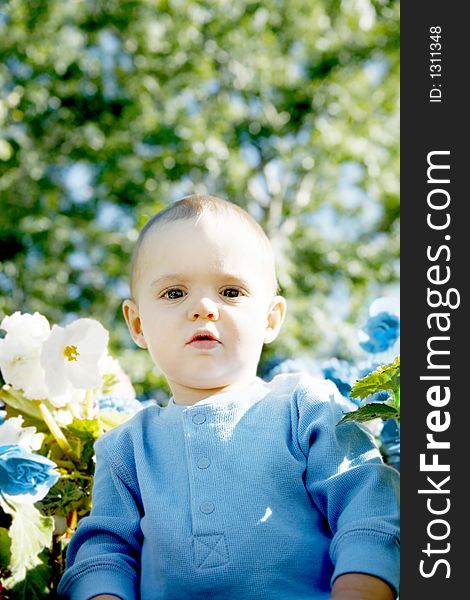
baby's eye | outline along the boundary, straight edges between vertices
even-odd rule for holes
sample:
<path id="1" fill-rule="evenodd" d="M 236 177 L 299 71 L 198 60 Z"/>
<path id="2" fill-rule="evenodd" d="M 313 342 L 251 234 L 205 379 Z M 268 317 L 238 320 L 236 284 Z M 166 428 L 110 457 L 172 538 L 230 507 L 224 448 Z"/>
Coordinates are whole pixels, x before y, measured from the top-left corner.
<path id="1" fill-rule="evenodd" d="M 229 298 L 237 298 L 241 296 L 242 295 L 240 290 L 235 288 L 227 288 L 221 291 L 222 295 Z"/>
<path id="2" fill-rule="evenodd" d="M 171 289 L 166 291 L 162 296 L 167 299 L 174 300 L 179 299 L 185 296 L 186 294 L 183 290 L 174 288 L 176 289 Z"/>

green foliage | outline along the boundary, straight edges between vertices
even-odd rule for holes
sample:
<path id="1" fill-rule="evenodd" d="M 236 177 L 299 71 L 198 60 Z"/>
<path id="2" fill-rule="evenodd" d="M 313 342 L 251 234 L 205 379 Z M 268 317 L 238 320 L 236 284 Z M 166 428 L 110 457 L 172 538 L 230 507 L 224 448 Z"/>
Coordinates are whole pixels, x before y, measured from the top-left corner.
<path id="1" fill-rule="evenodd" d="M 8 590 L 8 600 L 51 600 L 51 581 L 52 569 L 47 561 L 47 551 L 43 551 L 39 557 L 39 564 L 33 568 L 27 571 L 25 577 Z"/>
<path id="2" fill-rule="evenodd" d="M 378 418 L 387 419 L 397 417 L 398 413 L 397 409 L 385 403 L 373 402 L 374 403 L 369 403 L 361 407 L 355 411 L 350 412 L 345 415 L 338 424 L 354 421 L 365 422 Z"/>
<path id="3" fill-rule="evenodd" d="M 48 577 L 44 577 L 46 567 L 37 570 L 43 563 L 39 555 L 43 549 L 51 546 L 54 523 L 53 518 L 41 515 L 37 508 L 30 504 L 9 504 L 0 497 L 0 506 L 6 514 L 10 514 L 13 518 L 9 531 L 9 535 L 11 542 L 9 550 L 11 558 L 9 564 L 10 572 L 8 578 L 3 581 L 6 589 L 22 588 L 21 595 L 13 597 L 33 598 L 42 596 L 36 596 L 33 589 L 47 593 L 49 585 Z M 25 587 L 28 574 L 27 588 Z"/>
<path id="4" fill-rule="evenodd" d="M 90 441 L 94 441 L 101 435 L 102 431 L 99 420 L 97 419 L 89 419 L 85 420 L 74 418 L 71 424 L 66 427 L 68 432 L 86 442 Z"/>
<path id="5" fill-rule="evenodd" d="M 37 507 L 46 515 L 51 516 L 67 516 L 71 511 L 79 509 L 87 505 L 83 501 L 86 495 L 85 491 L 79 487 L 72 481 L 61 478 L 50 490 L 47 495 L 42 501 L 37 503 Z"/>
<path id="6" fill-rule="evenodd" d="M 86 420 L 74 419 L 72 423 L 65 428 L 66 435 L 71 444 L 73 450 L 77 458 L 77 467 L 82 470 L 86 469 L 92 475 L 94 462 L 91 460 L 94 455 L 94 451 L 93 447 L 94 443 L 103 432 L 100 421 L 96 419 L 88 419 Z"/>
<path id="7" fill-rule="evenodd" d="M 0 390 L 0 401 L 9 406 L 9 416 L 13 417 L 22 416 L 25 426 L 35 426 L 40 431 L 46 431 L 47 429 L 41 417 L 40 411 L 35 403 L 27 399 L 20 393 L 17 393 L 11 386 L 4 385 Z"/>
<path id="8" fill-rule="evenodd" d="M 378 418 L 387 419 L 394 418 L 400 421 L 400 358 L 398 355 L 393 362 L 384 366 L 380 366 L 374 371 L 362 378 L 356 381 L 350 392 L 351 397 L 365 399 L 375 393 L 385 391 L 389 393 L 389 400 L 382 402 L 369 402 L 360 407 L 356 410 L 345 414 L 345 415 L 337 425 L 351 421 L 366 422 Z"/>
<path id="9" fill-rule="evenodd" d="M 3 566 L 9 564 L 11 559 L 11 538 L 10 540 L 8 529 L 0 526 L 0 576 L 1 578 Z"/>
<path id="10" fill-rule="evenodd" d="M 394 397 L 399 392 L 400 386 L 400 358 L 398 355 L 393 362 L 384 366 L 380 366 L 374 371 L 357 381 L 356 381 L 351 390 L 350 395 L 354 398 L 359 398 L 363 399 L 372 394 L 381 391 L 391 391 Z"/>
<path id="11" fill-rule="evenodd" d="M 229 198 L 252 212 L 272 238 L 277 257 L 281 289 L 290 302 L 282 336 L 264 351 L 264 360 L 275 354 L 290 355 L 314 350 L 317 355 L 350 359 L 354 355 L 353 324 L 361 320 L 368 301 L 398 282 L 399 222 L 398 172 L 399 1 L 389 0 L 339 3 L 335 0 L 217 0 L 162 0 L 50 1 L 8 0 L 0 6 L 0 315 L 18 310 L 45 314 L 51 322 L 61 323 L 66 316 L 93 316 L 112 332 L 111 345 L 140 394 L 166 386 L 160 374 L 154 371 L 147 353 L 135 350 L 124 325 L 119 304 L 128 293 L 127 280 L 130 254 L 139 228 L 157 210 L 188 192 L 207 192 Z M 336 310 L 338 294 L 348 297 L 342 315 Z"/>

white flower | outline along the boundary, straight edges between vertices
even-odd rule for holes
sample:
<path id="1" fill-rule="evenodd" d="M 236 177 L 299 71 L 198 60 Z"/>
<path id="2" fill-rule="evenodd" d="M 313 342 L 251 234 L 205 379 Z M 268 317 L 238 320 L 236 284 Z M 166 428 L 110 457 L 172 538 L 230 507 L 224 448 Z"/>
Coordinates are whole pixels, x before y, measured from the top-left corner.
<path id="1" fill-rule="evenodd" d="M 121 367 L 118 360 L 108 354 L 104 354 L 100 359 L 99 364 L 100 371 L 102 375 L 114 375 L 118 376 L 122 371 Z"/>
<path id="2" fill-rule="evenodd" d="M 65 392 L 59 395 L 52 395 L 52 392 L 49 393 L 49 402 L 57 409 L 63 409 L 70 410 L 70 406 L 73 413 L 77 418 L 81 418 L 79 406 L 82 405 L 85 400 L 86 394 L 86 389 L 79 389 L 68 386 Z"/>
<path id="3" fill-rule="evenodd" d="M 40 357 L 43 344 L 50 332 L 50 325 L 46 318 L 37 312 L 32 315 L 27 313 L 22 314 L 18 311 L 12 315 L 4 317 L 0 325 L 7 332 L 6 337 L 0 340 L 0 367 L 4 380 L 15 389 L 22 390 L 25 396 L 30 399 L 42 399 L 47 397 L 47 389 L 44 371 L 40 362 Z"/>
<path id="4" fill-rule="evenodd" d="M 81 318 L 64 327 L 54 325 L 50 335 L 42 347 L 41 362 L 45 372 L 47 385 L 52 397 L 61 396 L 70 392 L 73 388 L 86 389 L 91 389 L 101 386 L 102 378 L 99 368 L 99 361 L 106 351 L 109 335 L 105 328 L 97 320 L 86 318 Z"/>
<path id="5" fill-rule="evenodd" d="M 128 400 L 136 400 L 136 393 L 129 376 L 123 370 L 118 360 L 108 354 L 103 356 L 99 364 L 100 371 L 103 376 L 108 375 L 113 375 L 117 382 L 113 384 L 110 392 L 113 397 L 117 397 Z"/>
<path id="6" fill-rule="evenodd" d="M 0 446 L 5 445 L 19 445 L 25 450 L 30 452 L 39 450 L 42 444 L 44 438 L 44 434 L 36 432 L 36 427 L 22 427 L 23 421 L 22 415 L 17 417 L 12 417 L 4 421 L 0 426 Z"/>
<path id="7" fill-rule="evenodd" d="M 69 410 L 65 409 L 59 409 L 54 412 L 54 418 L 57 423 L 60 427 L 65 427 L 71 424 L 73 420 L 73 415 Z"/>

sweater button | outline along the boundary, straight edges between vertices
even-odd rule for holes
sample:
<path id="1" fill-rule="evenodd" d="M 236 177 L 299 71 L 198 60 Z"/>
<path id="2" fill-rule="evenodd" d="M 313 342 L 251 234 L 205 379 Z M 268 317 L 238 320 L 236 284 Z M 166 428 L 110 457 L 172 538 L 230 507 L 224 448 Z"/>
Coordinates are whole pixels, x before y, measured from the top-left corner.
<path id="1" fill-rule="evenodd" d="M 213 503 L 209 501 L 206 501 L 201 504 L 199 508 L 202 513 L 205 514 L 210 514 L 214 511 L 215 507 Z"/>
<path id="2" fill-rule="evenodd" d="M 198 459 L 196 464 L 199 469 L 205 469 L 209 467 L 211 463 L 209 459 L 206 457 L 202 457 Z"/>
<path id="3" fill-rule="evenodd" d="M 206 420 L 206 416 L 202 413 L 196 413 L 192 418 L 193 423 L 198 424 L 203 424 Z"/>

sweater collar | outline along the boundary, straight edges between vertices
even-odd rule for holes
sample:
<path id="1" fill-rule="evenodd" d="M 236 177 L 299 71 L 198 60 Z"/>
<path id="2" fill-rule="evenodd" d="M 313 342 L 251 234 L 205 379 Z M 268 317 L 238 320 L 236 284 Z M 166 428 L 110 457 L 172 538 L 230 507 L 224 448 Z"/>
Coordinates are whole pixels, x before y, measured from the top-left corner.
<path id="1" fill-rule="evenodd" d="M 169 414 L 179 414 L 186 410 L 196 409 L 203 406 L 220 406 L 232 403 L 240 403 L 252 405 L 266 395 L 269 390 L 268 384 L 257 376 L 250 384 L 236 386 L 225 391 L 220 392 L 209 397 L 201 400 L 192 405 L 188 405 L 176 404 L 173 397 L 171 397 L 166 408 L 163 410 Z"/>

